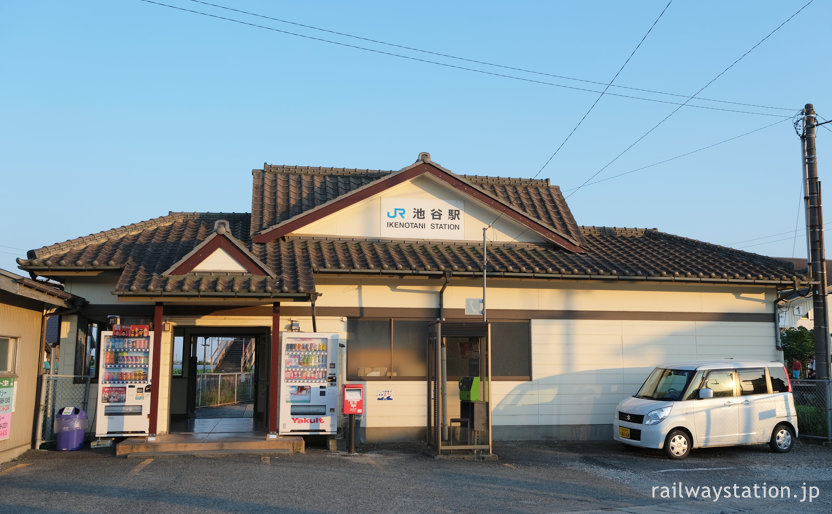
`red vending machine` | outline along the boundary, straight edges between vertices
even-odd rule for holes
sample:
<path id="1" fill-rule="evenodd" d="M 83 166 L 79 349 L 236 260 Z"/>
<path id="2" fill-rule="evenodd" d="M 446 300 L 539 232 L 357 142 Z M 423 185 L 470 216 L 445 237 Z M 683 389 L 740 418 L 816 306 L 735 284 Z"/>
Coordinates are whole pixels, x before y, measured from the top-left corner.
<path id="1" fill-rule="evenodd" d="M 96 437 L 141 435 L 147 435 L 149 428 L 150 394 L 151 377 L 150 372 L 153 352 L 152 341 L 153 334 L 147 325 L 114 325 L 113 331 L 103 332 L 99 353 L 99 385 L 96 414 Z"/>

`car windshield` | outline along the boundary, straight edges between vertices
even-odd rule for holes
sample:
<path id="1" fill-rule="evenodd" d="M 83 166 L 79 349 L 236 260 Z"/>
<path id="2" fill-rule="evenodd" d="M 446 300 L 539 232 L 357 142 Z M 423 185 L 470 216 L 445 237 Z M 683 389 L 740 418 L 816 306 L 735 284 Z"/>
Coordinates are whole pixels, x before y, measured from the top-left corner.
<path id="1" fill-rule="evenodd" d="M 672 369 L 656 368 L 650 375 L 635 396 L 639 398 L 657 400 L 665 400 L 678 401 L 683 398 L 683 394 L 695 372 L 694 370 L 676 370 Z"/>

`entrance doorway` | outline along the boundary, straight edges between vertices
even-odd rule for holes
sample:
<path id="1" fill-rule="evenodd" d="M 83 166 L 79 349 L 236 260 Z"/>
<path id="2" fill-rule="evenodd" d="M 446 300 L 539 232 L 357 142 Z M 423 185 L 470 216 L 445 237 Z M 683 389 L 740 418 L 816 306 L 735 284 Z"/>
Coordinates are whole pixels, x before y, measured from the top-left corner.
<path id="1" fill-rule="evenodd" d="M 488 322 L 441 322 L 431 325 L 426 352 L 428 365 L 427 384 L 427 441 L 437 455 L 461 451 L 492 455 L 491 416 L 491 328 Z"/>
<path id="2" fill-rule="evenodd" d="M 172 366 L 173 379 L 171 389 L 171 432 L 223 434 L 265 432 L 266 407 L 268 366 L 268 329 L 189 328 L 185 327 L 175 333 Z"/>

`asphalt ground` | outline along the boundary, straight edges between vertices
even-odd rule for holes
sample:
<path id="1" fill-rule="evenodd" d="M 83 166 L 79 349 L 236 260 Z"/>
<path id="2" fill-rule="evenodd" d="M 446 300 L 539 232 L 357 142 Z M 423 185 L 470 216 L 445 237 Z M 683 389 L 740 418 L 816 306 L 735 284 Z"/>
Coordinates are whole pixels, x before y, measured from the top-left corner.
<path id="1" fill-rule="evenodd" d="M 363 445 L 356 456 L 311 447 L 306 453 L 263 457 L 254 454 L 206 457 L 180 456 L 145 458 L 114 457 L 112 449 L 87 449 L 73 452 L 29 451 L 17 460 L 0 465 L 0 512 L 238 512 L 242 511 L 317 512 L 556 512 L 568 511 L 690 512 L 832 511 L 832 448 L 801 440 L 789 454 L 774 454 L 764 446 L 696 450 L 684 461 L 670 461 L 661 452 L 629 448 L 614 442 L 495 442 L 496 461 L 432 458 L 421 444 Z M 688 498 L 695 488 L 701 497 L 707 488 L 708 498 Z"/>

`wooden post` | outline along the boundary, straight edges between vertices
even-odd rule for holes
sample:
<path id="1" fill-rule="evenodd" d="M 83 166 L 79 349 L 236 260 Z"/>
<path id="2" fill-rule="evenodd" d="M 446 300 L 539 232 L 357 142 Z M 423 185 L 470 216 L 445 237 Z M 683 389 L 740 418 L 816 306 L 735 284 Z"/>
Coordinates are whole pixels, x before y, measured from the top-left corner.
<path id="1" fill-rule="evenodd" d="M 154 309 L 153 330 L 154 328 L 153 346 L 152 350 L 153 354 L 150 380 L 151 386 L 151 397 L 149 417 L 149 436 L 154 439 L 157 435 L 159 404 L 159 390 L 161 371 L 161 346 L 163 327 L 163 303 L 156 303 Z"/>
<path id="2" fill-rule="evenodd" d="M 268 430 L 270 434 L 276 434 L 278 431 L 278 404 L 280 384 L 279 380 L 280 350 L 280 302 L 274 302 L 272 308 L 272 322 L 269 371 L 268 394 L 269 402 L 268 409 Z"/>

